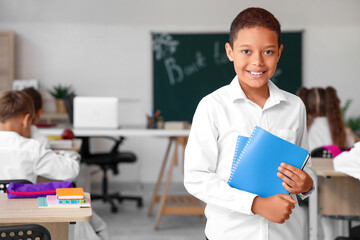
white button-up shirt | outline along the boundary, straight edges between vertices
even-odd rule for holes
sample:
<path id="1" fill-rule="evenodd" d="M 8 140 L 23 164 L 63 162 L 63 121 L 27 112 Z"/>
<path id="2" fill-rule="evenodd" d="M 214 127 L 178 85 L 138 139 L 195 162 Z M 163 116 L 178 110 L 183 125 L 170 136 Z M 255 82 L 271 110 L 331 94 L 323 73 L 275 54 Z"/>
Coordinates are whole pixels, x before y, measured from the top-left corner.
<path id="1" fill-rule="evenodd" d="M 36 140 L 22 137 L 18 133 L 11 131 L 0 131 L 0 179 L 26 179 L 36 184 L 37 176 L 41 176 L 55 180 L 72 180 L 79 174 L 79 163 L 72 157 L 76 158 L 80 156 L 74 152 L 73 156 L 65 156 L 58 154 L 51 150 L 47 149 Z"/>
<path id="2" fill-rule="evenodd" d="M 227 183 L 230 175 L 235 148 L 238 135 L 249 137 L 256 125 L 278 136 L 304 148 L 308 148 L 306 125 L 306 113 L 304 104 L 297 96 L 278 89 L 270 80 L 268 83 L 270 95 L 263 108 L 249 100 L 241 88 L 236 76 L 230 84 L 219 89 L 205 97 L 201 100 L 195 112 L 185 154 L 185 169 L 184 184 L 189 193 L 207 203 L 205 211 L 207 221 L 205 233 L 209 240 L 270 239 L 277 240 L 304 239 L 307 234 L 304 230 L 306 223 L 306 212 L 296 204 L 290 219 L 283 224 L 277 224 L 269 221 L 259 215 L 254 215 L 251 210 L 253 200 L 257 195 L 229 187 Z M 309 168 L 311 161 L 306 164 L 305 170 L 314 180 L 314 174 Z M 291 196 L 296 199 L 295 195 Z"/>
<path id="3" fill-rule="evenodd" d="M 343 172 L 344 173 L 360 180 L 360 142 L 356 142 L 358 143 L 355 143 L 353 148 L 349 151 L 345 151 L 340 154 L 334 158 L 333 162 L 335 171 Z"/>

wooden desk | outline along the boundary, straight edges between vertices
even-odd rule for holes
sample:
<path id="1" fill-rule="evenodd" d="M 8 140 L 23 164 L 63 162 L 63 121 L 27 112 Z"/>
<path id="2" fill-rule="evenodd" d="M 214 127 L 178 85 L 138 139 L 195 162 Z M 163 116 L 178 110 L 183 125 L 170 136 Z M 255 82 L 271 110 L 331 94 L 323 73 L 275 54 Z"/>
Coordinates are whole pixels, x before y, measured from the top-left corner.
<path id="1" fill-rule="evenodd" d="M 312 158 L 312 168 L 317 175 L 317 179 L 315 179 L 317 188 L 311 196 L 309 200 L 310 234 L 310 239 L 314 240 L 319 238 L 318 231 L 318 218 L 319 214 L 324 215 L 347 216 L 353 216 L 360 215 L 360 181 L 343 173 L 336 172 L 333 167 L 333 159 L 329 158 Z"/>
<path id="2" fill-rule="evenodd" d="M 63 208 L 59 209 L 55 208 L 38 208 L 38 203 L 36 198 L 22 199 L 8 199 L 6 193 L 0 193 L 0 225 L 8 225 L 36 223 L 42 225 L 47 228 L 50 232 L 52 239 L 57 240 L 64 240 L 68 239 L 69 233 L 69 223 L 72 222 L 87 221 L 91 220 L 92 212 L 92 208 Z"/>
<path id="3" fill-rule="evenodd" d="M 117 137 L 121 136 L 126 137 L 134 137 L 138 136 L 147 137 L 165 137 L 169 139 L 169 142 L 156 184 L 150 205 L 148 215 L 151 217 L 155 204 L 159 203 L 159 206 L 156 218 L 155 229 L 159 229 L 158 228 L 162 215 L 203 215 L 205 206 L 201 201 L 190 195 L 179 195 L 173 196 L 168 194 L 169 189 L 172 177 L 173 170 L 178 164 L 178 152 L 180 151 L 184 152 L 190 130 L 189 129 L 177 130 L 153 129 L 147 129 L 142 127 L 131 126 L 115 129 L 72 129 L 76 137 L 85 137 L 108 136 Z M 61 128 L 61 127 L 41 129 L 41 132 L 46 135 L 61 135 L 64 128 L 69 128 L 69 126 L 65 126 Z M 165 186 L 161 194 L 160 192 L 160 187 L 166 168 L 169 163 Z M 170 157 L 171 148 L 174 148 L 173 155 Z M 182 158 L 183 160 L 184 155 L 183 153 Z"/>

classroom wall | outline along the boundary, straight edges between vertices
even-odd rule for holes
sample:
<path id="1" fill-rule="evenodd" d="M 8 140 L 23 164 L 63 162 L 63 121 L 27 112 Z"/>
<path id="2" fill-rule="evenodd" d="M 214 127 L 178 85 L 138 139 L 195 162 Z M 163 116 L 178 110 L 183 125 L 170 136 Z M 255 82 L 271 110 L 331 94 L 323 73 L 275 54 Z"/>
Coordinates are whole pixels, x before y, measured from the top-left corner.
<path id="1" fill-rule="evenodd" d="M 49 111 L 54 111 L 54 103 L 45 90 L 59 83 L 70 84 L 78 95 L 115 96 L 121 98 L 122 124 L 145 124 L 145 113 L 152 110 L 152 94 L 151 31 L 191 32 L 227 32 L 232 20 L 240 10 L 250 6 L 260 6 L 272 11 L 281 23 L 283 30 L 304 30 L 303 49 L 303 84 L 308 87 L 332 85 L 336 88 L 343 103 L 348 99 L 352 99 L 353 103 L 348 111 L 348 116 L 360 116 L 360 84 L 358 72 L 360 65 L 360 0 L 317 0 L 290 1 L 282 0 L 263 1 L 251 0 L 196 0 L 109 0 L 105 1 L 89 0 L 26 0 L 0 0 L 0 30 L 13 30 L 16 34 L 16 78 L 21 79 L 35 78 L 40 80 L 41 90 L 47 101 L 45 108 Z M 167 143 L 166 139 L 138 138 L 128 138 L 123 148 L 134 150 L 140 159 L 137 165 L 128 166 L 117 179 L 126 181 L 155 182 Z M 173 179 L 182 182 L 181 168 L 178 168 Z"/>

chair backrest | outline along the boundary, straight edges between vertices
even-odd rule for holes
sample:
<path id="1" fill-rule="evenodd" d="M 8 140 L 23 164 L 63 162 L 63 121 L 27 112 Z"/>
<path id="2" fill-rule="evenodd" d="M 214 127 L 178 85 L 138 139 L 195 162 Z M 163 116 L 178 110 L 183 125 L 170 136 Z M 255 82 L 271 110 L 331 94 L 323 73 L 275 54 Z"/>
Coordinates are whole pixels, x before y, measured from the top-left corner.
<path id="1" fill-rule="evenodd" d="M 318 147 L 320 148 L 317 148 L 311 151 L 310 155 L 312 156 L 310 157 L 326 158 L 333 158 L 333 156 L 330 151 L 322 147 Z"/>
<path id="2" fill-rule="evenodd" d="M 70 123 L 73 124 L 73 101 L 76 96 L 75 93 L 71 92 L 72 93 L 68 94 L 64 97 L 64 102 L 66 110 L 68 114 L 69 120 Z"/>
<path id="3" fill-rule="evenodd" d="M 327 145 L 315 149 L 311 151 L 311 157 L 328 158 L 333 158 L 340 154 L 344 151 L 348 151 L 350 149 L 341 148 L 336 145 Z"/>
<path id="4" fill-rule="evenodd" d="M 9 184 L 12 182 L 27 183 L 31 184 L 33 183 L 25 179 L 11 179 L 9 180 L 0 180 L 0 193 L 5 193 Z M 1 240 L 1 237 L 0 239 Z"/>
<path id="5" fill-rule="evenodd" d="M 27 224 L 25 225 L 18 225 L 4 226 L 0 226 L 0 240 L 17 240 L 24 239 L 29 240 L 27 239 L 36 240 L 51 240 L 51 236 L 49 232 L 44 226 L 36 224 Z"/>

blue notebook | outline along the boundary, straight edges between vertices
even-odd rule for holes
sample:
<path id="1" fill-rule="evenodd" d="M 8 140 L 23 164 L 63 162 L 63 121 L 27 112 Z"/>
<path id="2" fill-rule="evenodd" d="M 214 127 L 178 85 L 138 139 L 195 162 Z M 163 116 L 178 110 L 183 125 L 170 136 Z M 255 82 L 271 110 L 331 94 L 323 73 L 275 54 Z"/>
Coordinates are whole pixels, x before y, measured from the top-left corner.
<path id="1" fill-rule="evenodd" d="M 310 156 L 308 151 L 296 145 L 274 135 L 259 127 L 256 126 L 252 134 L 248 139 L 242 135 L 238 137 L 230 176 L 228 183 L 231 187 L 256 194 L 261 197 L 267 197 L 278 194 L 289 194 L 282 185 L 282 180 L 277 176 L 278 168 L 283 161 L 302 170 Z"/>

